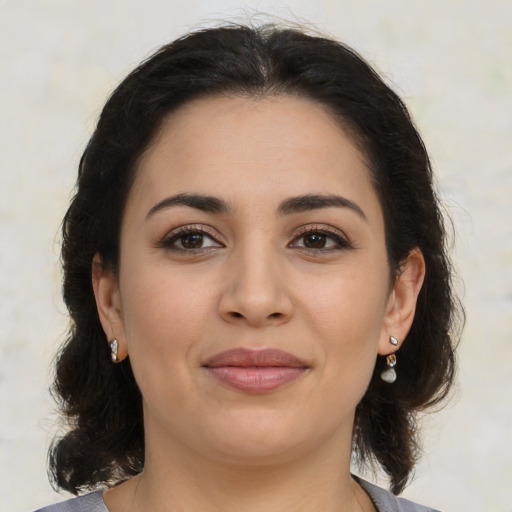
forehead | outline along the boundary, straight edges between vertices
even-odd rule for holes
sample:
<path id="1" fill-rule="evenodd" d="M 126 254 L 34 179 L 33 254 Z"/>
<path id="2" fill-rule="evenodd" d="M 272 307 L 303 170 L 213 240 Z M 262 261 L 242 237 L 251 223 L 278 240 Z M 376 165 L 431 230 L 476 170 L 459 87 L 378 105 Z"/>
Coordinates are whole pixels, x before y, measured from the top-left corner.
<path id="1" fill-rule="evenodd" d="M 338 121 L 322 106 L 310 100 L 291 96 L 259 97 L 215 96 L 191 101 L 174 112 L 164 120 L 157 134 L 140 160 L 134 185 L 131 195 L 143 196 L 155 202 L 170 194 L 193 192 L 236 196 L 245 195 L 266 198 L 273 195 L 289 196 L 312 193 L 348 192 L 358 197 L 372 195 L 373 189 L 365 157 Z"/>

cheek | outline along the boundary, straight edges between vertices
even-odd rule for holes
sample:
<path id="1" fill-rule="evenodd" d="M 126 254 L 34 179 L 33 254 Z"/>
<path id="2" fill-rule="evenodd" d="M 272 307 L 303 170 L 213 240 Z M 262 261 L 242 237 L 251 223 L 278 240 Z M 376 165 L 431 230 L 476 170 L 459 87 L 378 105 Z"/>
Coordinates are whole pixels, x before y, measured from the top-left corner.
<path id="1" fill-rule="evenodd" d="M 320 346 L 322 362 L 326 370 L 324 378 L 332 382 L 334 392 L 351 388 L 358 389 L 356 394 L 364 391 L 373 371 L 378 350 L 378 345 L 384 318 L 387 289 L 386 272 L 368 272 L 363 268 L 348 275 L 334 275 L 322 282 L 316 282 L 315 287 L 308 287 L 306 311 L 306 318 L 316 335 L 322 342 Z"/>
<path id="2" fill-rule="evenodd" d="M 166 414 L 171 403 L 176 410 L 186 410 L 191 408 L 190 390 L 194 388 L 190 369 L 198 364 L 200 341 L 204 336 L 208 313 L 211 308 L 211 301 L 208 293 L 209 287 L 198 287 L 189 279 L 178 272 L 170 272 L 158 265 L 152 265 L 127 274 L 121 294 L 123 299 L 123 318 L 129 357 L 136 381 L 143 397 L 145 413 L 159 420 L 163 424 L 167 424 Z"/>
<path id="3" fill-rule="evenodd" d="M 307 302 L 305 306 L 309 312 L 310 317 L 318 319 L 317 324 L 325 333 L 328 338 L 340 337 L 347 343 L 373 333 L 378 333 L 382 324 L 387 296 L 387 283 L 384 277 L 386 272 L 370 271 L 363 267 L 359 269 L 353 269 L 349 272 L 334 272 L 330 275 L 323 276 L 321 280 L 314 280 L 301 293 Z"/>
<path id="4" fill-rule="evenodd" d="M 144 371 L 158 372 L 160 368 L 164 376 L 167 371 L 181 372 L 180 364 L 190 358 L 197 341 L 202 335 L 212 301 L 209 291 L 211 287 L 198 285 L 180 272 L 172 272 L 153 264 L 146 270 L 139 270 L 130 273 L 128 266 L 125 281 L 121 281 L 121 288 L 123 320 L 128 350 L 134 369 L 139 368 Z"/>

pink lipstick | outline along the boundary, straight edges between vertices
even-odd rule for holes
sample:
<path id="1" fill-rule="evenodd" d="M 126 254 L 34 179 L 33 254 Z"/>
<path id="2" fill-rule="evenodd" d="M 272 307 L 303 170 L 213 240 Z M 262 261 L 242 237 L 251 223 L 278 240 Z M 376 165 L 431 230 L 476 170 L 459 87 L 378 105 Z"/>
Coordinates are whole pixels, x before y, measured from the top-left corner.
<path id="1" fill-rule="evenodd" d="M 254 350 L 242 348 L 238 348 L 219 353 L 209 358 L 203 366 L 213 377 L 225 385 L 249 393 L 256 394 L 269 392 L 277 389 L 299 378 L 309 367 L 294 355 L 278 349 L 270 349 Z"/>

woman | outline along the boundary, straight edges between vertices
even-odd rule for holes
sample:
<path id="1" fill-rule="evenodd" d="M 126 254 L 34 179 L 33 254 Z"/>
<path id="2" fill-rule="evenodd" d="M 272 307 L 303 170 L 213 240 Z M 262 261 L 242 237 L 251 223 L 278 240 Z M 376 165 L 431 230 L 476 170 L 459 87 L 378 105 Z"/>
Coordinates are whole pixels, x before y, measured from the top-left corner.
<path id="1" fill-rule="evenodd" d="M 406 485 L 418 455 L 415 414 L 442 400 L 449 390 L 454 374 L 453 333 L 457 310 L 451 287 L 443 224 L 427 154 L 402 102 L 355 52 L 337 42 L 277 27 L 227 26 L 193 33 L 164 47 L 133 71 L 110 97 L 80 163 L 77 192 L 63 222 L 64 297 L 73 322 L 70 336 L 58 359 L 55 390 L 71 429 L 51 450 L 50 465 L 57 486 L 72 492 L 101 489 L 43 511 L 312 511 L 421 511 L 429 509 L 395 497 Z M 378 464 L 389 476 L 392 494 L 350 474 L 352 455 L 361 463 Z"/>

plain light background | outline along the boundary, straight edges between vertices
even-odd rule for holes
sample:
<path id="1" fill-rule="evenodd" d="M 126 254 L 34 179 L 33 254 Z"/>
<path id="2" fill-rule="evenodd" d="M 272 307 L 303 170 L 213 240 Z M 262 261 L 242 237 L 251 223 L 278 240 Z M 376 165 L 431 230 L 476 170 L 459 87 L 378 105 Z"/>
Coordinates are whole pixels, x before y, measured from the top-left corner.
<path id="1" fill-rule="evenodd" d="M 454 398 L 442 412 L 425 420 L 425 455 L 405 496 L 448 512 L 512 512 L 512 396 L 512 0 L 351 0 L 225 1 L 59 0 L 0 0 L 0 512 L 24 512 L 64 498 L 50 491 L 45 468 L 46 452 L 55 428 L 54 405 L 47 391 L 51 381 L 51 360 L 66 331 L 67 317 L 60 298 L 59 225 L 71 194 L 79 158 L 106 97 L 129 70 L 159 46 L 192 29 L 229 19 L 243 20 L 261 11 L 295 21 L 307 20 L 325 32 L 352 45 L 382 72 L 408 104 L 431 154 L 447 209 L 454 220 L 456 235 L 454 255 L 468 317 L 460 349 L 460 374 Z"/>

